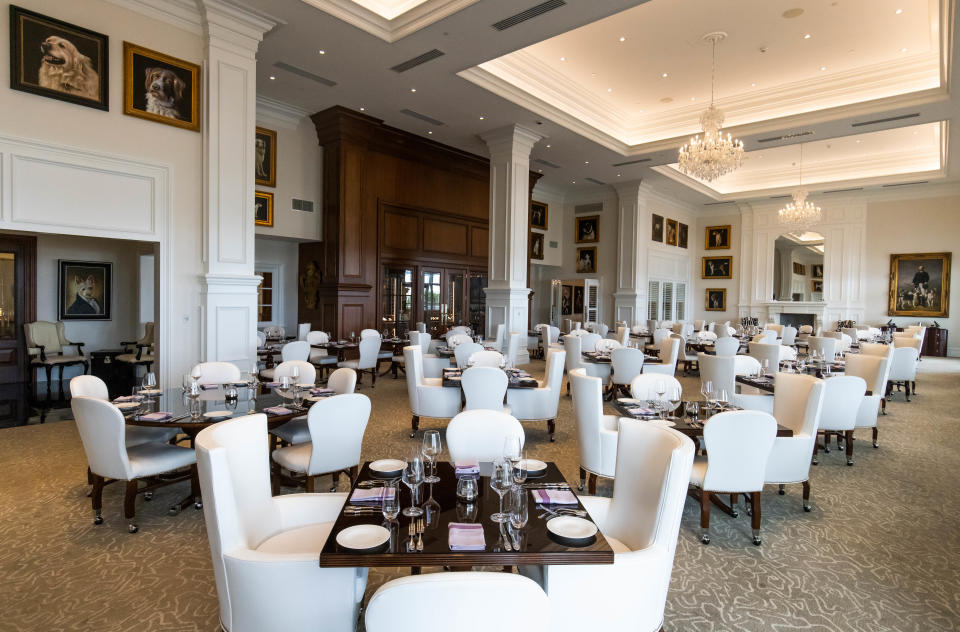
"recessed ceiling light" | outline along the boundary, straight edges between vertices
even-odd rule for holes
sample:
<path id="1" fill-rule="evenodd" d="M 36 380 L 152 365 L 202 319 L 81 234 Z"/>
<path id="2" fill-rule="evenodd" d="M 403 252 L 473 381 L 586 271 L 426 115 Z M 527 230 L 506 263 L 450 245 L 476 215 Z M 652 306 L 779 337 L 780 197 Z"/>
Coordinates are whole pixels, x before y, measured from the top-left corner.
<path id="1" fill-rule="evenodd" d="M 757 84 L 754 82 L 752 82 L 751 85 L 751 87 L 756 87 Z"/>
<path id="2" fill-rule="evenodd" d="M 551 146 L 552 145 L 548 144 L 547 143 L 546 148 L 551 148 Z"/>
<path id="3" fill-rule="evenodd" d="M 612 93 L 613 89 L 612 88 L 608 88 L 607 91 L 608 93 Z"/>
<path id="4" fill-rule="evenodd" d="M 616 175 L 617 177 L 621 177 L 622 174 L 621 173 L 617 173 Z"/>
<path id="5" fill-rule="evenodd" d="M 270 77 L 269 75 L 269 79 L 271 80 L 275 80 L 276 78 L 276 77 L 271 75 Z"/>
<path id="6" fill-rule="evenodd" d="M 906 47 L 902 47 L 904 48 L 901 48 L 901 52 L 907 52 L 908 49 Z"/>
<path id="7" fill-rule="evenodd" d="M 365 108 L 364 107 L 360 107 L 359 110 L 361 111 L 365 111 Z"/>
<path id="8" fill-rule="evenodd" d="M 638 112 L 639 113 L 643 113 L 644 110 L 643 109 L 639 109 Z"/>
<path id="9" fill-rule="evenodd" d="M 479 117 L 480 120 L 484 120 L 486 118 L 482 115 L 480 116 Z"/>
<path id="10" fill-rule="evenodd" d="M 823 71 L 827 70 L 826 69 L 826 66 L 820 66 L 820 70 Z"/>
<path id="11" fill-rule="evenodd" d="M 566 60 L 565 56 L 561 56 L 560 59 L 561 62 L 567 61 Z"/>
<path id="12" fill-rule="evenodd" d="M 433 133 L 433 131 L 432 130 L 428 130 L 428 135 L 432 135 Z"/>
<path id="13" fill-rule="evenodd" d="M 668 73 L 662 73 L 661 77 L 663 78 L 667 78 L 668 77 Z"/>
<path id="14" fill-rule="evenodd" d="M 586 165 L 590 164 L 589 161 L 585 161 L 584 164 Z"/>
<path id="15" fill-rule="evenodd" d="M 417 89 L 415 88 L 411 88 L 411 92 L 413 93 L 417 92 Z"/>
<path id="16" fill-rule="evenodd" d="M 695 101 L 696 99 L 695 97 L 691 97 L 690 100 L 691 101 Z"/>
<path id="17" fill-rule="evenodd" d="M 902 8 L 898 8 L 897 10 L 896 8 L 895 14 L 899 15 L 903 13 L 903 9 Z"/>
<path id="18" fill-rule="evenodd" d="M 543 169 L 538 169 L 539 174 L 540 173 L 543 173 Z"/>
<path id="19" fill-rule="evenodd" d="M 571 180 L 572 184 L 576 184 L 576 181 L 572 181 Z"/>
<path id="20" fill-rule="evenodd" d="M 808 34 L 804 34 L 803 39 L 809 39 L 811 38 L 811 34 L 807 33 Z"/>
<path id="21" fill-rule="evenodd" d="M 620 42 L 624 42 L 626 38 L 622 36 L 619 39 Z"/>
<path id="22" fill-rule="evenodd" d="M 862 142 L 860 141 L 862 140 L 858 139 L 855 142 L 858 144 Z"/>
<path id="23" fill-rule="evenodd" d="M 318 49 L 318 54 L 323 55 L 325 55 L 325 50 L 321 49 L 319 51 Z"/>

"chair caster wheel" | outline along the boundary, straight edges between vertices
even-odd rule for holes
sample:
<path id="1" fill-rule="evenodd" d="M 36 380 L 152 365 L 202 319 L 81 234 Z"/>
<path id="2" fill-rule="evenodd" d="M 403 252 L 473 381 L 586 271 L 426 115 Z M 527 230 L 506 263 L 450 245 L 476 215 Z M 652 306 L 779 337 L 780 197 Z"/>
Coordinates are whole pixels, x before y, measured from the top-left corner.
<path id="1" fill-rule="evenodd" d="M 144 495 L 144 500 L 148 502 L 153 500 L 154 495 L 153 492 L 145 492 Z"/>
<path id="2" fill-rule="evenodd" d="M 577 491 L 581 493 L 584 489 L 584 485 L 583 484 L 579 484 L 577 487 Z"/>
<path id="3" fill-rule="evenodd" d="M 413 433 L 410 433 L 409 438 L 415 438 L 416 433 L 415 432 L 411 432 Z"/>
<path id="4" fill-rule="evenodd" d="M 804 504 L 803 509 L 806 512 L 810 512 L 812 511 L 812 507 L 809 505 L 805 505 Z"/>
<path id="5" fill-rule="evenodd" d="M 847 466 L 853 466 L 854 464 L 852 460 L 847 460 Z"/>
<path id="6" fill-rule="evenodd" d="M 554 441 L 555 443 L 555 438 L 552 434 L 549 439 L 549 442 L 553 443 Z"/>
<path id="7" fill-rule="evenodd" d="M 195 510 L 202 510 L 203 506 L 202 502 L 197 501 L 197 502 L 194 503 L 194 506 Z"/>
<path id="8" fill-rule="evenodd" d="M 758 537 L 754 537 L 752 541 L 753 545 L 758 546 L 760 546 L 762 542 L 760 538 Z"/>
<path id="9" fill-rule="evenodd" d="M 830 453 L 831 449 L 827 446 L 824 447 L 824 452 L 826 453 Z"/>
<path id="10" fill-rule="evenodd" d="M 876 449 L 880 448 L 879 447 L 878 441 L 873 443 L 873 448 Z"/>
<path id="11" fill-rule="evenodd" d="M 782 495 L 781 496 L 785 495 L 785 490 L 781 489 L 779 490 L 778 491 L 778 495 Z"/>
<path id="12" fill-rule="evenodd" d="M 129 524 L 131 525 L 128 525 L 128 531 L 131 535 L 138 532 L 138 526 L 133 524 Z"/>
<path id="13" fill-rule="evenodd" d="M 701 543 L 704 545 L 709 545 L 711 540 L 709 535 L 702 535 L 701 538 Z"/>
<path id="14" fill-rule="evenodd" d="M 749 516 L 752 516 L 752 509 L 748 507 L 746 510 L 746 514 Z"/>
<path id="15" fill-rule="evenodd" d="M 735 518 L 739 517 L 739 511 L 734 510 L 731 514 L 732 517 Z"/>
<path id="16" fill-rule="evenodd" d="M 103 524 L 103 518 L 100 516 L 96 516 L 93 522 L 94 525 L 99 525 Z"/>
<path id="17" fill-rule="evenodd" d="M 171 506 L 168 511 L 168 514 L 172 516 L 178 515 L 180 512 L 180 508 L 176 506 Z"/>
<path id="18" fill-rule="evenodd" d="M 88 491 L 86 495 L 88 498 L 91 497 L 92 497 L 92 489 Z"/>

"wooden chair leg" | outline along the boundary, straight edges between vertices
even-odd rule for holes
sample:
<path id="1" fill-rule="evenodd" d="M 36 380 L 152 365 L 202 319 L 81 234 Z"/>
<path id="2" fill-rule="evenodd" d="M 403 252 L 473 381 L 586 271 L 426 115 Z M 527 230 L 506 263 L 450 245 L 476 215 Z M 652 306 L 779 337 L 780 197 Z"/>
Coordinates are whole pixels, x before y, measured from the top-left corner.
<path id="1" fill-rule="evenodd" d="M 848 467 L 853 465 L 853 430 L 846 430 L 845 433 L 845 446 L 847 463 Z"/>
<path id="2" fill-rule="evenodd" d="M 412 415 L 411 424 L 411 429 L 410 438 L 414 438 L 419 427 L 420 419 L 418 415 Z"/>
<path id="3" fill-rule="evenodd" d="M 810 494 L 810 484 L 809 480 L 802 482 L 802 486 L 803 508 L 805 512 L 811 512 L 811 506 L 809 502 Z"/>
<path id="4" fill-rule="evenodd" d="M 202 509 L 201 494 L 197 464 L 192 464 L 190 472 L 191 494 L 193 498 L 195 509 L 199 510 Z"/>
<path id="5" fill-rule="evenodd" d="M 138 532 L 138 528 L 134 521 L 135 513 L 135 503 L 138 490 L 138 481 L 135 479 L 126 482 L 126 487 L 124 501 L 124 516 L 128 522 L 128 530 L 130 534 Z"/>
<path id="6" fill-rule="evenodd" d="M 874 426 L 872 430 L 873 445 L 874 449 L 879 447 L 878 440 L 878 427 Z"/>
<path id="7" fill-rule="evenodd" d="M 551 443 L 555 441 L 555 430 L 556 422 L 555 418 L 547 420 L 549 440 Z"/>
<path id="8" fill-rule="evenodd" d="M 579 480 L 578 491 L 583 491 L 585 485 L 586 473 L 583 467 L 579 467 Z"/>
<path id="9" fill-rule="evenodd" d="M 375 388 L 376 379 L 377 377 L 377 372 L 375 367 L 371 372 L 371 388 Z"/>
<path id="10" fill-rule="evenodd" d="M 816 438 L 815 439 L 813 449 L 812 459 L 811 461 L 812 465 L 818 465 L 819 462 L 818 457 L 819 448 L 819 444 Z"/>
<path id="11" fill-rule="evenodd" d="M 92 481 L 93 487 L 91 495 L 92 503 L 92 508 L 95 514 L 94 523 L 95 525 L 99 525 L 103 523 L 102 512 L 102 493 L 104 485 L 104 478 L 97 475 L 92 475 Z"/>
<path id="12" fill-rule="evenodd" d="M 730 509 L 731 507 L 733 517 L 738 517 L 738 512 L 736 508 L 738 500 L 738 493 L 730 493 Z"/>
<path id="13" fill-rule="evenodd" d="M 279 467 L 276 463 L 271 463 L 271 494 L 274 496 L 278 496 L 280 492 L 280 486 L 279 482 L 281 473 Z"/>
<path id="14" fill-rule="evenodd" d="M 308 475 L 306 475 L 305 484 L 307 494 L 308 493 L 315 493 L 315 477 Z"/>
<path id="15" fill-rule="evenodd" d="M 359 472 L 359 465 L 353 465 L 349 470 L 348 474 L 350 481 L 351 489 L 356 482 L 358 478 Z"/>
<path id="16" fill-rule="evenodd" d="M 331 493 L 336 491 L 339 484 L 340 475 L 340 471 L 331 473 L 331 484 L 330 491 Z"/>
<path id="17" fill-rule="evenodd" d="M 590 473 L 588 476 L 588 493 L 591 495 L 595 495 L 597 486 L 597 478 L 598 478 L 596 474 Z"/>
<path id="18" fill-rule="evenodd" d="M 761 543 L 760 535 L 761 515 L 761 492 L 751 492 L 752 520 L 751 524 L 753 536 L 753 544 L 759 546 Z"/>
<path id="19" fill-rule="evenodd" d="M 701 542 L 706 545 L 710 543 L 709 527 L 710 519 L 710 508 L 711 500 L 710 500 L 712 493 L 706 490 L 701 490 L 700 499 L 701 511 L 700 524 L 702 533 L 701 536 Z"/>

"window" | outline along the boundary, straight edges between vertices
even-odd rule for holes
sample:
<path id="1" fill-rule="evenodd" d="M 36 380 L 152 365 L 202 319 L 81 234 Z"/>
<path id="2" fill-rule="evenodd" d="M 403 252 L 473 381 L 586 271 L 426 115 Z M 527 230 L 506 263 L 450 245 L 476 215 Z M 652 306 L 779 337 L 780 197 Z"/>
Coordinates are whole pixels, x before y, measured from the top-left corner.
<path id="1" fill-rule="evenodd" d="M 648 286 L 648 311 L 647 318 L 651 320 L 655 320 L 659 319 L 659 299 L 660 285 L 659 281 L 649 281 Z"/>
<path id="2" fill-rule="evenodd" d="M 652 320 L 676 320 L 681 321 L 686 319 L 686 283 L 652 280 L 648 282 L 648 318 Z"/>
<path id="3" fill-rule="evenodd" d="M 674 287 L 673 283 L 667 282 L 662 284 L 662 298 L 661 302 L 662 308 L 662 319 L 672 321 L 674 317 L 673 303 L 674 297 L 673 291 Z"/>
<path id="4" fill-rule="evenodd" d="M 685 320 L 686 316 L 685 311 L 685 284 L 681 283 L 677 283 L 675 286 L 675 311 L 677 320 Z"/>
<path id="5" fill-rule="evenodd" d="M 262 280 L 257 292 L 257 318 L 259 325 L 282 325 L 284 317 L 282 306 L 283 299 L 281 265 L 261 263 L 255 267 L 255 274 L 261 276 Z"/>

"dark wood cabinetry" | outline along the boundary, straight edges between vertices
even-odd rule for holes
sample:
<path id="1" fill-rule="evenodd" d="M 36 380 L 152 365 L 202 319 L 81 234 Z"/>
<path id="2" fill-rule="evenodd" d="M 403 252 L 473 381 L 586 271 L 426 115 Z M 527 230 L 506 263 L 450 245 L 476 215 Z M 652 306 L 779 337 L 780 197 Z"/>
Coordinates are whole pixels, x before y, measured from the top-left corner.
<path id="1" fill-rule="evenodd" d="M 943 357 L 947 357 L 948 330 L 944 328 L 936 328 L 928 327 L 925 332 L 921 356 Z"/>

